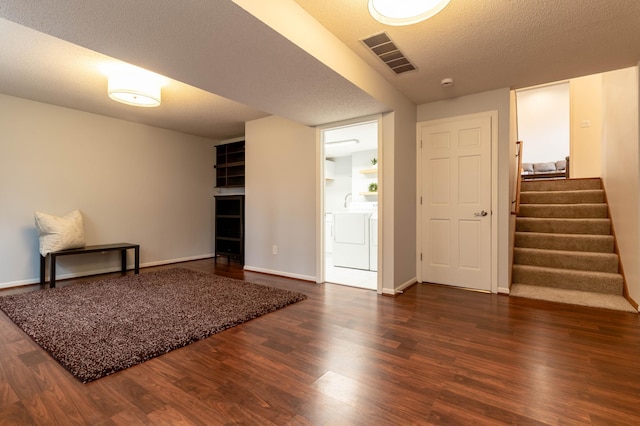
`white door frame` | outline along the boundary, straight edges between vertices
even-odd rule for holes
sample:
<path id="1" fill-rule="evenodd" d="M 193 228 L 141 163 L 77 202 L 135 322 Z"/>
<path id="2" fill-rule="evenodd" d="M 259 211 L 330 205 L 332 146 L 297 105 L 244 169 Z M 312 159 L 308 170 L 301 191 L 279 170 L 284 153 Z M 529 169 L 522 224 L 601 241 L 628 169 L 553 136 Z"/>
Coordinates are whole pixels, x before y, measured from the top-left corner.
<path id="1" fill-rule="evenodd" d="M 384 176 L 383 172 L 384 158 L 384 153 L 382 147 L 382 115 L 378 114 L 324 125 L 316 127 L 316 173 L 317 179 L 316 202 L 316 283 L 321 283 L 325 282 L 325 219 L 324 215 L 325 209 L 324 201 L 325 197 L 325 178 L 324 167 L 325 153 L 322 132 L 328 129 L 346 126 L 368 122 L 377 121 L 378 127 L 378 224 L 378 243 L 377 254 L 378 258 L 377 277 L 377 293 L 382 295 L 383 281 L 382 279 L 384 266 L 382 256 L 384 244 L 383 238 L 384 220 L 383 213 L 384 191 Z"/>
<path id="2" fill-rule="evenodd" d="M 491 276 L 490 290 L 492 294 L 498 292 L 498 281 L 497 277 L 498 267 L 498 180 L 498 110 L 444 118 L 435 120 L 421 121 L 416 124 L 416 168 L 417 172 L 416 199 L 417 210 L 416 221 L 416 276 L 419 283 L 423 283 L 421 253 L 423 253 L 423 243 L 420 237 L 422 234 L 422 207 L 420 203 L 420 199 L 422 192 L 422 177 L 423 168 L 421 152 L 421 137 L 420 128 L 426 125 L 436 125 L 468 119 L 484 118 L 489 117 L 491 121 L 491 213 L 491 248 L 490 252 Z"/>

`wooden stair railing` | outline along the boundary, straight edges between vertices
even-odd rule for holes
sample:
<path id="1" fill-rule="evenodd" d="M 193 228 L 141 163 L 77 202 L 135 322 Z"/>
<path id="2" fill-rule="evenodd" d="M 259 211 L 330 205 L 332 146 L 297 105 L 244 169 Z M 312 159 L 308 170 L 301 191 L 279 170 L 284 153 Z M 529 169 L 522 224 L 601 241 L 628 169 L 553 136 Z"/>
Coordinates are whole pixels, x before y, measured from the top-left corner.
<path id="1" fill-rule="evenodd" d="M 520 206 L 520 197 L 522 177 L 521 175 L 522 171 L 522 159 L 523 141 L 516 141 L 516 149 L 517 165 L 515 175 L 516 182 L 515 183 L 515 193 L 512 202 L 512 207 L 511 214 L 515 215 L 519 214 Z"/>

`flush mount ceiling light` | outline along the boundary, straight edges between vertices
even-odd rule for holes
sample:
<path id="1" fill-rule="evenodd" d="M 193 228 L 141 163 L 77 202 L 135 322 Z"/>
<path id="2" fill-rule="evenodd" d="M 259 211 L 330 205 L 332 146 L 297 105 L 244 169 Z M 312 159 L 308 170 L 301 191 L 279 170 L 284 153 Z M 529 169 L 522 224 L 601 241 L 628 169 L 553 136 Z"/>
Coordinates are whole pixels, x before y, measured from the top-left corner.
<path id="1" fill-rule="evenodd" d="M 144 107 L 156 107 L 160 105 L 161 101 L 161 86 L 155 74 L 124 70 L 120 70 L 112 73 L 108 76 L 108 94 L 111 99 L 129 105 Z"/>
<path id="2" fill-rule="evenodd" d="M 349 139 L 333 141 L 326 141 L 325 144 L 328 145 L 340 145 L 353 144 L 357 144 L 361 141 L 358 139 L 354 139 Z"/>
<path id="3" fill-rule="evenodd" d="M 427 19 L 437 14 L 449 4 L 450 0 L 369 0 L 369 11 L 373 18 L 382 23 L 387 25 L 398 26 L 409 25 L 417 23 Z"/>

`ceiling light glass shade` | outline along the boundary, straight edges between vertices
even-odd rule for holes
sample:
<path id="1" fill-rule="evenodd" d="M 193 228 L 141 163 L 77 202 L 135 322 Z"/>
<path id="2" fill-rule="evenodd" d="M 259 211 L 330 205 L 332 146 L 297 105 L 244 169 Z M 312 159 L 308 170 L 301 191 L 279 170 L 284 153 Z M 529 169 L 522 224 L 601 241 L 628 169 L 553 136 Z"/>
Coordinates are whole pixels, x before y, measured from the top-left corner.
<path id="1" fill-rule="evenodd" d="M 148 76 L 125 72 L 112 73 L 108 78 L 108 94 L 110 98 L 116 101 L 130 105 L 144 107 L 158 107 L 161 103 L 161 87 L 155 79 Z"/>
<path id="2" fill-rule="evenodd" d="M 382 23 L 387 25 L 398 26 L 409 25 L 417 23 L 427 19 L 437 14 L 449 4 L 450 0 L 369 0 L 369 11 L 373 18 Z"/>

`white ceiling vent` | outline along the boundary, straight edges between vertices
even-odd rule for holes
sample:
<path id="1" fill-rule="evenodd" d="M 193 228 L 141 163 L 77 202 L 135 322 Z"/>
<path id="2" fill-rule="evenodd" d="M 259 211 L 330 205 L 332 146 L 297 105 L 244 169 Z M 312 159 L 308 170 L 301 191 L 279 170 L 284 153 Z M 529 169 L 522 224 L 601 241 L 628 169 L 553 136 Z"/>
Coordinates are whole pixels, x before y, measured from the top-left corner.
<path id="1" fill-rule="evenodd" d="M 403 54 L 385 32 L 371 36 L 361 41 L 396 74 L 400 74 L 417 69 Z"/>

